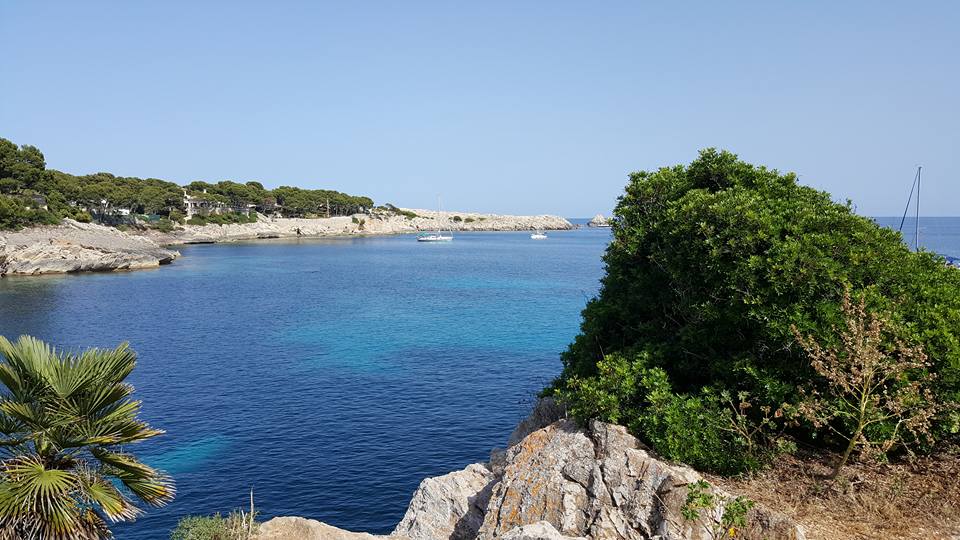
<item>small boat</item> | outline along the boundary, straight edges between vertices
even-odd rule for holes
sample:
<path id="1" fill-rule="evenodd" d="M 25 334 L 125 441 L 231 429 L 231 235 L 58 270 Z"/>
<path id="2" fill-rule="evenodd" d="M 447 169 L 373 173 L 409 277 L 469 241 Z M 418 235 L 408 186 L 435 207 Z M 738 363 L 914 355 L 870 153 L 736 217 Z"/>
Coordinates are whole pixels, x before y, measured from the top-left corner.
<path id="1" fill-rule="evenodd" d="M 452 241 L 454 237 L 449 235 L 446 236 L 439 232 L 435 233 L 423 234 L 417 236 L 417 242 L 435 242 Z"/>
<path id="2" fill-rule="evenodd" d="M 548 238 L 546 234 L 541 230 L 536 230 L 530 234 L 530 238 L 534 240 L 543 240 Z"/>
<path id="3" fill-rule="evenodd" d="M 417 240 L 419 242 L 448 242 L 453 240 L 452 234 L 448 235 L 443 235 L 440 225 L 442 216 L 443 216 L 440 202 L 440 198 L 438 195 L 438 205 L 437 228 L 436 232 L 423 234 L 418 235 Z"/>

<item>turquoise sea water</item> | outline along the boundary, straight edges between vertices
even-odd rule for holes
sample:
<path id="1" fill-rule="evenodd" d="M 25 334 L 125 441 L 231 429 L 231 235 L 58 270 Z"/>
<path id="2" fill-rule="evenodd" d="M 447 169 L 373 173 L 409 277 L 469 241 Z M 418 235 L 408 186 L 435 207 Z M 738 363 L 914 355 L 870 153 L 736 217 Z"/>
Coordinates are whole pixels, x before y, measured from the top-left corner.
<path id="1" fill-rule="evenodd" d="M 154 271 L 0 279 L 0 335 L 31 334 L 68 348 L 115 345 L 128 340 L 140 357 L 131 379 L 143 404 L 143 418 L 169 434 L 132 448 L 148 462 L 173 473 L 179 489 L 175 503 L 115 530 L 119 539 L 162 539 L 182 515 L 224 512 L 247 505 L 251 486 L 263 517 L 300 514 L 350 529 L 387 532 L 398 522 L 420 480 L 488 459 L 489 449 L 502 445 L 538 390 L 560 372 L 559 354 L 578 332 L 580 310 L 597 289 L 602 270 L 601 255 L 610 237 L 607 228 L 551 232 L 547 241 L 531 241 L 528 233 L 463 233 L 450 244 L 418 244 L 412 236 L 292 241 L 277 240 L 182 248 L 183 259 Z"/>
<path id="2" fill-rule="evenodd" d="M 153 271 L 0 279 L 0 335 L 31 334 L 65 347 L 114 346 L 126 339 L 141 356 L 131 380 L 144 404 L 142 417 L 169 434 L 133 448 L 149 463 L 173 473 L 179 490 L 175 503 L 115 529 L 119 539 L 164 539 L 182 515 L 224 512 L 247 505 L 251 487 L 263 517 L 303 515 L 350 529 L 387 533 L 401 517 L 411 494 L 423 477 L 442 474 L 488 458 L 489 449 L 502 444 L 537 392 L 560 371 L 559 354 L 578 332 L 580 309 L 597 290 L 609 229 L 551 232 L 547 241 L 531 241 L 527 233 L 462 233 L 450 244 L 418 244 L 412 236 L 292 241 L 277 240 L 182 248 L 183 259 Z M 960 218 L 924 218 L 921 223 L 921 243 L 943 254 L 960 256 Z M 897 227 L 900 218 L 877 218 L 881 224 Z"/>

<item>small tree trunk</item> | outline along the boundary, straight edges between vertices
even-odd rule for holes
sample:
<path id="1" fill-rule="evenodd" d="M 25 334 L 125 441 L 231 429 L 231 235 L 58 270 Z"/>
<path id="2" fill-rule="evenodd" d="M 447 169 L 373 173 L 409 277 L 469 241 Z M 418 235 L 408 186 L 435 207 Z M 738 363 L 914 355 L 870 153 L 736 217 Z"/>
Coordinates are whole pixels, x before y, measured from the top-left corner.
<path id="1" fill-rule="evenodd" d="M 830 480 L 834 480 L 838 476 L 840 471 L 848 460 L 859 438 L 863 428 L 859 428 L 849 442 L 840 460 L 835 467 L 830 477 Z"/>

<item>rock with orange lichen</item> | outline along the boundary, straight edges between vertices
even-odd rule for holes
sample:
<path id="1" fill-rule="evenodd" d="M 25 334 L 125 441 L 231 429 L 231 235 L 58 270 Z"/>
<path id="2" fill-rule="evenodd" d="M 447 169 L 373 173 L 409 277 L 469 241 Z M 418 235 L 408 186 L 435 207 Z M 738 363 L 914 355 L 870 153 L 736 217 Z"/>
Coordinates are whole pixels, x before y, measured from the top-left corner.
<path id="1" fill-rule="evenodd" d="M 724 512 L 735 497 L 717 488 L 706 486 L 709 503 L 697 509 L 692 520 L 687 495 L 703 478 L 691 468 L 661 460 L 622 427 L 594 421 L 586 429 L 565 418 L 562 409 L 549 400 L 539 403 L 532 415 L 519 426 L 506 450 L 495 451 L 489 465 L 473 464 L 463 470 L 424 480 L 416 491 L 404 517 L 391 536 L 378 538 L 404 540 L 703 540 L 719 538 L 803 540 L 803 531 L 795 522 L 780 514 L 757 505 L 746 513 L 743 526 L 722 527 Z M 362 540 L 371 536 L 338 529 L 315 521 L 280 517 L 264 524 L 262 539 Z"/>
<path id="2" fill-rule="evenodd" d="M 720 533 L 771 539 L 799 540 L 804 537 L 801 529 L 786 517 L 762 508 L 753 508 L 747 515 L 747 525 L 733 531 L 723 531 L 721 525 L 725 504 L 735 498 L 711 488 L 716 505 L 701 510 L 699 519 L 685 519 L 681 510 L 686 503 L 689 485 L 703 479 L 693 469 L 665 462 L 657 458 L 622 427 L 594 421 L 586 430 L 569 420 L 561 420 L 528 435 L 506 451 L 500 480 L 494 485 L 478 540 L 491 540 L 505 535 L 516 528 L 542 521 L 549 523 L 562 535 L 596 540 L 649 538 L 695 540 L 714 538 Z"/>

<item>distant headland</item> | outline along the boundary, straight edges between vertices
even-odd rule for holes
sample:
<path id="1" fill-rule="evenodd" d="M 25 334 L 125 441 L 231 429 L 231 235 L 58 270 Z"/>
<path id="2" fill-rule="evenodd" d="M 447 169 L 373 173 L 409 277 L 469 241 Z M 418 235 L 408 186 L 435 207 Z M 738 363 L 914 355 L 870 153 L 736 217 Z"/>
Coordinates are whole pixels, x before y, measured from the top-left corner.
<path id="1" fill-rule="evenodd" d="M 46 168 L 44 155 L 35 146 L 20 146 L 0 137 L 0 275 L 28 275 L 151 268 L 172 262 L 181 254 L 169 246 L 274 238 L 415 233 L 440 228 L 455 231 L 559 230 L 575 228 L 565 218 L 549 215 L 526 216 L 436 211 L 400 208 L 388 203 L 377 207 L 371 198 L 322 189 L 313 190 L 286 186 L 267 190 L 261 183 L 224 181 L 213 183 L 196 181 L 184 186 L 163 180 L 120 177 L 107 173 L 78 176 Z"/>

